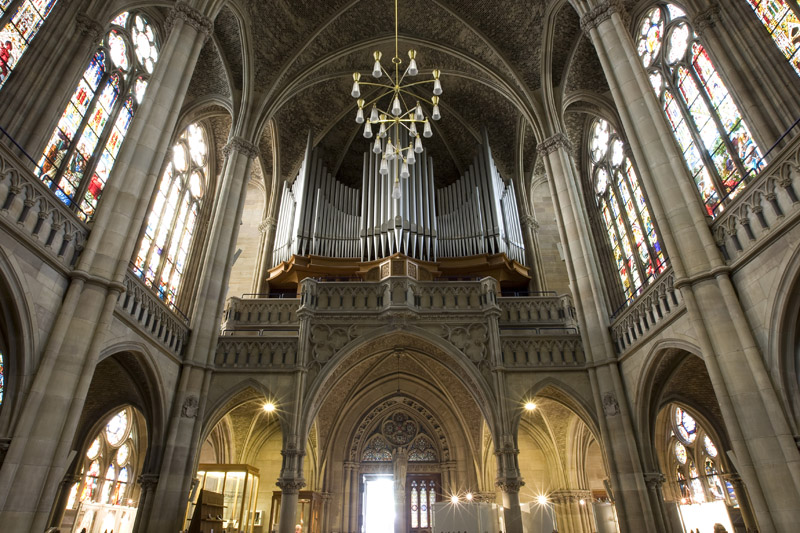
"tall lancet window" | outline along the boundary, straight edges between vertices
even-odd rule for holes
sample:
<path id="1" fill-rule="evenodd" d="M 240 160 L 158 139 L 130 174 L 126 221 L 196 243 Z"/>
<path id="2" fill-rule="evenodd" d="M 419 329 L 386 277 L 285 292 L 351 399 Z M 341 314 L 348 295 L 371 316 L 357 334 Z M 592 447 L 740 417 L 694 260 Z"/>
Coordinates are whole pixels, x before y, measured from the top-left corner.
<path id="1" fill-rule="evenodd" d="M 641 22 L 638 38 L 638 50 L 642 61 L 648 72 L 651 84 L 660 100 L 678 144 L 705 206 L 711 216 L 719 214 L 721 201 L 735 195 L 741 182 L 750 172 L 758 172 L 761 164 L 761 153 L 737 106 L 716 69 L 707 51 L 700 41 L 684 11 L 671 4 L 662 4 L 651 9 Z"/>
<path id="2" fill-rule="evenodd" d="M 0 88 L 4 85 L 10 74 L 37 34 L 42 25 L 56 4 L 58 0 L 25 0 L 21 1 L 7 0 L 0 0 L 0 16 L 4 19 L 10 15 L 4 27 L 0 32 Z"/>
<path id="3" fill-rule="evenodd" d="M 800 75 L 800 28 L 800 20 L 788 3 L 797 0 L 748 0 L 748 2 L 778 47 L 798 74 Z"/>
<path id="4" fill-rule="evenodd" d="M 93 215 L 105 184 L 112 169 L 133 117 L 143 99 L 149 78 L 153 71 L 158 57 L 157 37 L 154 28 L 143 14 L 125 12 L 114 19 L 107 34 L 97 49 L 64 111 L 39 162 L 39 176 L 65 204 L 73 208 L 81 219 L 88 221 Z"/>
<path id="5" fill-rule="evenodd" d="M 144 234 L 134 264 L 134 271 L 149 286 L 156 290 L 160 298 L 174 305 L 185 269 L 190 245 L 202 204 L 206 186 L 208 150 L 205 132 L 199 124 L 191 124 L 180 136 L 172 150 L 144 230 Z"/>
<path id="6" fill-rule="evenodd" d="M 607 121 L 597 118 L 591 126 L 589 144 L 590 166 L 596 201 L 626 299 L 632 298 L 653 278 L 667 267 L 667 262 L 638 177 L 623 141 Z"/>

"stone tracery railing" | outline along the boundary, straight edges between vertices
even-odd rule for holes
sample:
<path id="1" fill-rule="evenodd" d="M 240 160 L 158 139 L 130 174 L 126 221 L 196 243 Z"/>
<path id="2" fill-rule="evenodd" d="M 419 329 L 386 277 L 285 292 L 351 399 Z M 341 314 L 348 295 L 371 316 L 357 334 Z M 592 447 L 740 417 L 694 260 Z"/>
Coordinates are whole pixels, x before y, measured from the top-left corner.
<path id="1" fill-rule="evenodd" d="M 624 353 L 632 346 L 663 325 L 668 318 L 676 316 L 679 310 L 684 309 L 683 301 L 679 290 L 674 289 L 674 275 L 673 270 L 669 268 L 624 310 L 615 317 L 611 325 L 612 337 L 620 354 Z"/>
<path id="2" fill-rule="evenodd" d="M 7 229 L 35 250 L 44 251 L 43 255 L 63 267 L 70 268 L 74 266 L 87 240 L 89 231 L 86 225 L 78 219 L 72 211 L 56 198 L 52 191 L 41 182 L 16 155 L 11 152 L 7 146 L 0 144 L 0 220 Z"/>
<path id="3" fill-rule="evenodd" d="M 734 262 L 769 242 L 768 237 L 778 233 L 778 228 L 800 216 L 800 202 L 798 195 L 800 188 L 800 135 L 798 135 L 770 162 L 768 167 L 743 190 L 738 195 L 713 222 L 711 228 L 717 243 L 727 262 Z"/>
<path id="4" fill-rule="evenodd" d="M 124 280 L 125 292 L 120 295 L 117 304 L 117 312 L 124 317 L 132 319 L 138 328 L 157 340 L 161 344 L 175 354 L 180 355 L 188 339 L 189 333 L 188 320 L 174 312 L 147 287 L 141 281 L 136 275 L 128 271 Z"/>

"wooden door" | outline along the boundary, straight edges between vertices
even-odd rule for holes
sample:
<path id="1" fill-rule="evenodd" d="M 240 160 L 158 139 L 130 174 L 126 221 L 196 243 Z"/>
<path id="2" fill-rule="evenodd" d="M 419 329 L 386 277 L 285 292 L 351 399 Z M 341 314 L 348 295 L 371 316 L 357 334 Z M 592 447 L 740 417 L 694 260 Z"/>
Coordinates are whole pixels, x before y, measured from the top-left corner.
<path id="1" fill-rule="evenodd" d="M 432 504 L 441 500 L 441 474 L 408 474 L 406 480 L 406 501 L 408 532 L 413 533 L 432 533 Z"/>

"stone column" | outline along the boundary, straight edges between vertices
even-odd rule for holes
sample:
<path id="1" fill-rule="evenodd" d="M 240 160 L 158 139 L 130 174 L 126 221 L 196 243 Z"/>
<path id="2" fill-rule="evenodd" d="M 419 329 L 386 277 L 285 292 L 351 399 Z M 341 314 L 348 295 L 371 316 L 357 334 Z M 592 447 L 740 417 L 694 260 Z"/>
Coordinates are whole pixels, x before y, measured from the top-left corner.
<path id="1" fill-rule="evenodd" d="M 342 495 L 341 524 L 340 531 L 346 533 L 353 530 L 350 524 L 350 506 L 354 503 L 352 495 L 352 471 L 357 468 L 357 463 L 346 461 L 343 464 L 343 490 Z"/>
<path id="2" fill-rule="evenodd" d="M 557 529 L 558 533 L 591 533 L 595 530 L 591 516 L 590 504 L 591 502 L 591 492 L 587 490 L 575 489 L 564 489 L 555 491 L 550 494 L 557 520 Z"/>
<path id="3" fill-rule="evenodd" d="M 514 477 L 497 477 L 496 485 L 502 490 L 503 508 L 506 533 L 522 533 L 523 529 L 519 495 L 520 488 L 524 485 L 524 481 L 518 476 Z"/>
<path id="4" fill-rule="evenodd" d="M 348 510 L 350 518 L 349 527 L 348 531 L 355 533 L 359 531 L 359 518 L 358 514 L 360 493 L 360 473 L 357 463 L 351 472 L 351 490 L 350 494 L 351 496 L 349 509 Z"/>
<path id="5" fill-rule="evenodd" d="M 71 282 L 44 347 L 36 376 L 21 412 L 16 434 L 0 473 L 0 522 L 11 531 L 44 530 L 58 486 L 66 471 L 70 447 L 78 425 L 99 354 L 109 330 L 117 300 L 124 288 L 122 284 L 149 201 L 196 61 L 203 43 L 211 30 L 211 20 L 180 1 L 173 11 L 173 28 L 164 46 L 149 89 L 117 159 L 117 164 L 107 184 L 86 246 L 71 277 Z"/>
<path id="6" fill-rule="evenodd" d="M 277 223 L 277 219 L 273 217 L 266 217 L 259 226 L 262 237 L 261 248 L 261 256 L 258 267 L 258 272 L 254 284 L 253 291 L 257 293 L 269 293 L 269 285 L 267 278 L 271 264 Z"/>
<path id="7" fill-rule="evenodd" d="M 153 505 L 153 497 L 159 478 L 158 474 L 149 474 L 145 473 L 140 475 L 137 480 L 141 488 L 139 499 L 137 505 L 138 509 L 133 529 L 133 533 L 146 533 L 146 529 L 141 525 L 148 523 Z"/>
<path id="8" fill-rule="evenodd" d="M 732 282 L 730 269 L 724 262 L 710 230 L 694 184 L 638 57 L 623 17 L 622 7 L 618 3 L 598 2 L 582 8 L 581 25 L 594 43 L 639 167 L 644 187 L 648 190 L 653 214 L 656 219 L 675 274 L 675 285 L 681 292 L 731 440 L 737 468 L 746 484 L 761 531 L 791 531 L 794 527 L 794 518 L 800 511 L 800 457 L 787 420 Z"/>
<path id="9" fill-rule="evenodd" d="M 532 277 L 529 289 L 532 291 L 545 291 L 547 286 L 545 273 L 543 269 L 538 237 L 539 224 L 535 217 L 531 215 L 521 216 L 521 222 L 523 233 L 525 240 L 526 256 Z"/>
<path id="10" fill-rule="evenodd" d="M 408 450 L 404 447 L 399 447 L 394 449 L 393 470 L 394 474 L 395 518 L 395 533 L 406 533 L 407 529 L 407 515 L 405 511 L 406 476 L 408 465 Z"/>
<path id="11" fill-rule="evenodd" d="M 734 472 L 729 474 L 723 474 L 722 478 L 732 484 L 734 491 L 740 510 L 744 524 L 748 533 L 758 531 L 756 521 L 747 496 L 746 488 L 740 476 Z"/>
<path id="12" fill-rule="evenodd" d="M 663 507 L 663 498 L 661 494 L 661 486 L 665 481 L 664 475 L 659 472 L 644 473 L 645 484 L 646 483 L 651 504 L 658 531 L 669 531 L 667 525 L 666 514 Z"/>
<path id="13" fill-rule="evenodd" d="M 280 478 L 276 484 L 282 490 L 279 518 L 279 524 L 278 533 L 294 533 L 295 529 L 298 500 L 299 491 L 306 485 L 304 479 Z"/>
<path id="14" fill-rule="evenodd" d="M 78 473 L 67 474 L 59 486 L 48 527 L 58 527 L 63 519 L 71 490 L 74 485 L 82 480 L 82 475 Z"/>
<path id="15" fill-rule="evenodd" d="M 575 304 L 586 357 L 590 365 L 589 373 L 603 445 L 622 527 L 632 531 L 654 531 L 655 525 L 641 470 L 641 462 L 627 400 L 609 330 L 609 311 L 606 303 L 608 299 L 605 291 L 586 213 L 586 207 L 569 151 L 569 143 L 565 135 L 559 133 L 543 141 L 538 148 L 544 160 L 555 208 L 560 237 L 563 244 L 572 295 Z"/>

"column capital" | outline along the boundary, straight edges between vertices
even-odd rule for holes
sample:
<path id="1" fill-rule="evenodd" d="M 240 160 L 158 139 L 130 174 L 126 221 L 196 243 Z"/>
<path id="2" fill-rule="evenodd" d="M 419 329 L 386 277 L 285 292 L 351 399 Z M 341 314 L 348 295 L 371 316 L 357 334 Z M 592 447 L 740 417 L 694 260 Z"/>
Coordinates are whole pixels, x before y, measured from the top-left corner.
<path id="1" fill-rule="evenodd" d="M 711 6 L 705 10 L 697 13 L 692 22 L 696 33 L 701 36 L 707 30 L 712 28 L 721 20 L 720 9 L 719 5 L 715 2 L 712 2 Z"/>
<path id="2" fill-rule="evenodd" d="M 166 25 L 169 33 L 177 20 L 181 21 L 188 25 L 207 38 L 212 34 L 214 25 L 213 20 L 206 16 L 200 11 L 183 1 L 178 0 L 168 16 Z"/>
<path id="3" fill-rule="evenodd" d="M 660 472 L 651 472 L 647 473 L 644 473 L 643 476 L 646 484 L 649 489 L 656 489 L 662 485 L 666 480 L 665 476 Z"/>
<path id="4" fill-rule="evenodd" d="M 541 156 L 546 156 L 559 149 L 571 150 L 571 144 L 565 133 L 558 133 L 544 140 L 537 145 L 537 151 Z"/>
<path id="5" fill-rule="evenodd" d="M 146 491 L 154 489 L 157 484 L 159 480 L 159 475 L 151 473 L 145 473 L 138 476 L 137 481 L 142 487 Z"/>
<path id="6" fill-rule="evenodd" d="M 261 233 L 267 233 L 268 229 L 277 227 L 277 219 L 273 217 L 266 217 L 261 223 L 258 228 Z"/>
<path id="7" fill-rule="evenodd" d="M 596 28 L 601 23 L 611 18 L 614 13 L 619 13 L 624 19 L 627 15 L 621 0 L 603 0 L 595 7 L 586 12 L 580 19 L 580 26 L 583 32 L 588 35 L 591 30 Z"/>
<path id="8" fill-rule="evenodd" d="M 78 13 L 76 17 L 76 26 L 80 35 L 87 37 L 90 41 L 95 42 L 99 40 L 103 34 L 104 26 L 99 22 L 95 20 L 83 13 Z"/>
<path id="9" fill-rule="evenodd" d="M 539 230 L 540 226 L 538 222 L 534 216 L 530 215 L 521 215 L 520 219 L 523 229 L 529 229 L 535 232 Z"/>
<path id="10" fill-rule="evenodd" d="M 302 478 L 279 478 L 276 484 L 281 490 L 283 493 L 290 494 L 297 494 L 300 490 L 306 486 L 305 480 Z"/>
<path id="11" fill-rule="evenodd" d="M 495 485 L 501 489 L 501 491 L 508 493 L 518 493 L 521 488 L 525 483 L 522 478 L 516 477 L 502 477 L 496 479 Z"/>
<path id="12" fill-rule="evenodd" d="M 253 143 L 239 136 L 235 136 L 229 140 L 229 141 L 223 148 L 223 155 L 228 158 L 232 151 L 236 151 L 251 159 L 255 159 L 259 154 L 257 146 Z"/>
<path id="13" fill-rule="evenodd" d="M 552 499 L 554 503 L 566 504 L 575 503 L 580 503 L 581 500 L 585 501 L 591 501 L 591 491 L 583 489 L 561 489 L 553 492 L 548 496 Z"/>

